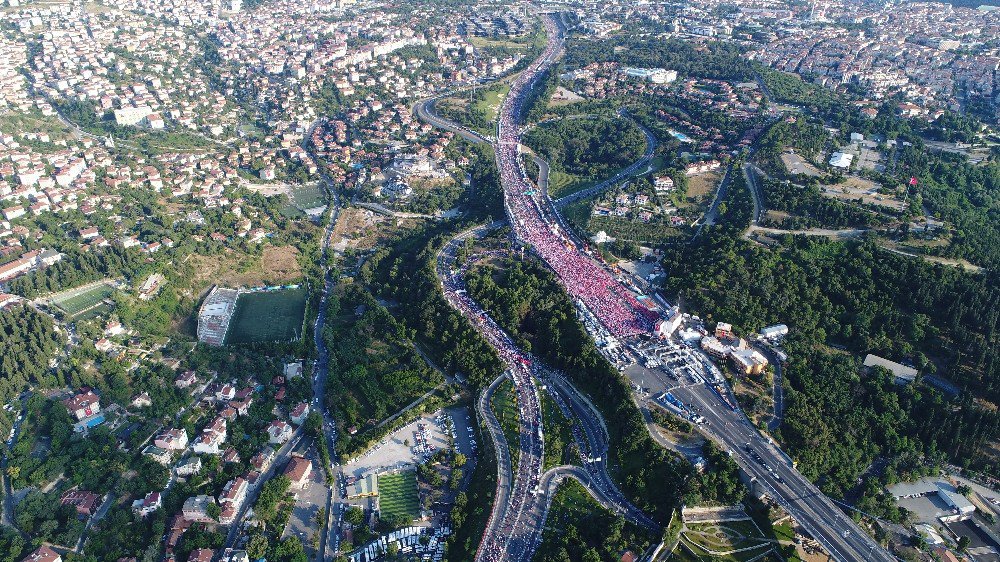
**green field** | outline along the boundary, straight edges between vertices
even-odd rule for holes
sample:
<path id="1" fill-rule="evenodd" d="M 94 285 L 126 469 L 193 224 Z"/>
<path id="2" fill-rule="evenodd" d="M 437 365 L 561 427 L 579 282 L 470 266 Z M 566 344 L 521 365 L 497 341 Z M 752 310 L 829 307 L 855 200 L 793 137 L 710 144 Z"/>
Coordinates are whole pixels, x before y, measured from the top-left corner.
<path id="1" fill-rule="evenodd" d="M 320 188 L 317 184 L 295 186 L 290 188 L 287 195 L 289 203 L 281 212 L 288 216 L 301 216 L 306 210 L 322 206 L 326 204 L 326 197 L 324 191 Z"/>
<path id="2" fill-rule="evenodd" d="M 499 420 L 505 436 L 510 454 L 510 459 L 512 470 L 516 471 L 520 449 L 517 445 L 519 441 L 519 412 L 517 395 L 511 380 L 507 379 L 498 386 L 491 399 L 491 407 L 498 420 Z"/>
<path id="3" fill-rule="evenodd" d="M 49 299 L 52 304 L 68 316 L 72 317 L 99 304 L 114 293 L 114 288 L 106 282 L 71 289 L 52 295 Z"/>
<path id="4" fill-rule="evenodd" d="M 241 294 L 237 300 L 236 309 L 232 318 L 226 341 L 227 344 L 251 343 L 294 340 L 301 337 L 304 318 L 307 293 L 304 288 L 279 291 Z"/>
<path id="5" fill-rule="evenodd" d="M 407 471 L 399 473 L 382 475 L 378 477 L 380 517 L 384 520 L 396 519 L 410 521 L 419 517 L 419 500 L 417 492 L 416 475 L 415 471 Z"/>

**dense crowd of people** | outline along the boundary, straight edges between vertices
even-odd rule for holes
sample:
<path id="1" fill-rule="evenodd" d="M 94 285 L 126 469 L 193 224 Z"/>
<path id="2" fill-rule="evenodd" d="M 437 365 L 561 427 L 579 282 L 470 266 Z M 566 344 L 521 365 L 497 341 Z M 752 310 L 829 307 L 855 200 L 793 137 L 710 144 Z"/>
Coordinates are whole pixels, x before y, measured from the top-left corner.
<path id="1" fill-rule="evenodd" d="M 500 111 L 496 149 L 507 211 L 518 239 L 529 245 L 553 269 L 572 296 L 581 300 L 612 333 L 618 336 L 627 336 L 649 331 L 653 318 L 648 309 L 601 264 L 576 246 L 555 216 L 541 204 L 520 163 L 518 152 L 519 133 L 515 125 L 525 97 L 541 73 L 557 55 L 562 45 L 562 34 L 553 18 L 544 18 L 549 41 L 543 54 L 516 79 Z M 540 540 L 539 528 L 524 516 L 540 483 L 543 450 L 542 421 L 538 391 L 532 380 L 537 368 L 506 332 L 468 295 L 464 285 L 465 267 L 457 267 L 442 278 L 447 300 L 473 322 L 504 362 L 513 381 L 519 408 L 519 456 L 506 504 L 496 503 L 475 559 L 488 562 L 529 559 Z M 576 427 L 575 437 L 582 446 L 588 442 Z"/>
<path id="2" fill-rule="evenodd" d="M 561 47 L 557 23 L 546 17 L 545 24 L 550 40 L 543 54 L 513 82 L 510 92 L 501 108 L 498 119 L 497 161 L 505 194 L 505 203 L 515 233 L 520 240 L 529 245 L 553 269 L 572 296 L 581 299 L 584 303 L 615 336 L 627 336 L 648 332 L 653 319 L 647 309 L 606 268 L 576 247 L 558 221 L 543 209 L 540 198 L 527 178 L 518 155 L 519 131 L 516 123 L 526 95 L 535 84 L 539 75 L 553 60 Z"/>
<path id="3" fill-rule="evenodd" d="M 520 559 L 533 551 L 533 546 L 523 539 L 522 533 L 524 526 L 519 520 L 525 506 L 530 501 L 534 490 L 538 487 L 542 465 L 541 410 L 536 388 L 532 382 L 532 363 L 502 328 L 468 296 L 464 286 L 463 275 L 464 269 L 448 275 L 444 281 L 446 298 L 468 318 L 472 319 L 477 328 L 494 348 L 507 367 L 516 391 L 520 416 L 519 449 L 520 453 L 506 506 L 495 505 L 488 528 L 496 529 L 494 533 L 487 532 L 480 546 L 480 554 L 477 559 L 489 562 L 516 559 Z"/>

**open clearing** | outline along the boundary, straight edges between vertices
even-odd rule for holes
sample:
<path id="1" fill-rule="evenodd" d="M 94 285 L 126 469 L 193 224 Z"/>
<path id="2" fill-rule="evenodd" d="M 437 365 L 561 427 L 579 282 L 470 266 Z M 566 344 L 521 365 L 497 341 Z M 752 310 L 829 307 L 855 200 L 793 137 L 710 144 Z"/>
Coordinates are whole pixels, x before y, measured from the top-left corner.
<path id="1" fill-rule="evenodd" d="M 411 470 L 398 473 L 381 475 L 378 479 L 380 516 L 384 520 L 397 518 L 402 520 L 411 521 L 419 517 L 419 500 L 417 492 L 416 472 Z"/>
<path id="2" fill-rule="evenodd" d="M 301 337 L 307 296 L 304 288 L 277 291 L 252 293 L 244 293 L 239 296 L 226 340 L 226 344 L 251 343 L 294 340 Z"/>
<path id="3" fill-rule="evenodd" d="M 114 293 L 114 288 L 106 280 L 53 294 L 49 299 L 52 305 L 64 312 L 68 316 L 74 316 L 97 305 Z"/>
<path id="4" fill-rule="evenodd" d="M 302 276 L 298 261 L 298 250 L 292 246 L 272 246 L 268 245 L 263 248 L 262 256 L 258 258 L 249 256 L 244 253 L 234 251 L 226 254 L 200 255 L 192 254 L 186 264 L 192 266 L 191 287 L 200 290 L 214 284 L 230 287 L 241 287 L 282 284 L 298 281 Z"/>
<path id="5" fill-rule="evenodd" d="M 671 560 L 688 561 L 717 561 L 746 562 L 760 558 L 773 549 L 774 543 L 767 540 L 751 520 L 716 523 L 698 523 L 686 525 L 677 549 L 673 553 Z"/>
<path id="6" fill-rule="evenodd" d="M 879 193 L 880 185 L 870 180 L 852 175 L 845 178 L 843 183 L 832 185 L 821 185 L 823 195 L 845 201 L 853 202 L 861 199 L 864 204 L 875 205 L 884 207 L 899 211 L 903 209 L 904 203 L 894 194 L 885 194 Z"/>
<path id="7" fill-rule="evenodd" d="M 788 173 L 795 175 L 802 174 L 813 177 L 817 177 L 823 174 L 817 167 L 805 160 L 800 155 L 793 153 L 782 153 L 781 159 Z"/>
<path id="8" fill-rule="evenodd" d="M 715 191 L 722 179 L 723 174 L 719 171 L 714 171 L 688 177 L 688 186 L 683 200 L 678 202 L 678 208 L 687 209 L 693 207 L 699 210 L 708 207 L 714 196 Z"/>

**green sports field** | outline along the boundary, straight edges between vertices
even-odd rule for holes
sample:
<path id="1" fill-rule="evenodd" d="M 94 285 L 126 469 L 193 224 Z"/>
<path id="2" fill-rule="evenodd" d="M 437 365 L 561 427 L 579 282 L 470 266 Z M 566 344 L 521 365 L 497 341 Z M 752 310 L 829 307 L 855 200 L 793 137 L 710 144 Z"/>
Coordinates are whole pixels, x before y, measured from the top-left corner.
<path id="1" fill-rule="evenodd" d="M 416 475 L 415 471 L 406 471 L 401 473 L 381 475 L 378 480 L 380 515 L 382 519 L 388 519 L 399 518 L 409 521 L 419 517 L 419 501 L 417 490 Z"/>
<path id="2" fill-rule="evenodd" d="M 251 343 L 294 340 L 301 337 L 306 303 L 306 289 L 300 288 L 279 291 L 241 294 L 237 300 L 236 309 L 231 320 L 226 342 L 228 344 Z"/>
<path id="3" fill-rule="evenodd" d="M 114 293 L 114 288 L 105 282 L 71 289 L 54 294 L 49 299 L 52 304 L 68 316 L 72 317 L 100 303 Z"/>
<path id="4" fill-rule="evenodd" d="M 326 195 L 320 186 L 314 183 L 309 185 L 301 185 L 292 187 L 288 193 L 288 203 L 281 213 L 290 217 L 301 216 L 306 210 L 322 206 L 326 204 Z"/>

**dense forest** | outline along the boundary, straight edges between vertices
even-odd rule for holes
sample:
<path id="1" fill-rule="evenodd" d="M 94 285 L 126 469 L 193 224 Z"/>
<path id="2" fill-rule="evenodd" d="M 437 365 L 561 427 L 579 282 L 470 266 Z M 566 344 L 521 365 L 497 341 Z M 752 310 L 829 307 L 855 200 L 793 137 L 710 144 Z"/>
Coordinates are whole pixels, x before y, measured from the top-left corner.
<path id="1" fill-rule="evenodd" d="M 530 130 L 524 137 L 524 142 L 549 162 L 553 169 L 588 178 L 606 177 L 631 164 L 640 157 L 645 149 L 645 137 L 635 124 L 626 119 L 564 119 L 554 122 L 542 124 Z"/>
<path id="2" fill-rule="evenodd" d="M 326 396 L 331 413 L 346 428 L 357 427 L 362 430 L 396 412 L 444 380 L 411 348 L 407 332 L 372 295 L 356 284 L 347 284 L 342 293 L 331 295 L 327 313 L 329 320 L 323 335 L 330 353 L 330 375 L 327 380 Z M 346 436 L 339 442 L 343 449 L 350 448 L 352 437 Z"/>
<path id="3" fill-rule="evenodd" d="M 62 338 L 56 331 L 52 319 L 28 306 L 16 306 L 0 312 L 0 403 L 6 404 L 21 392 L 30 384 L 36 384 L 44 387 L 52 385 L 48 373 L 49 367 L 48 363 L 61 346 Z"/>
<path id="4" fill-rule="evenodd" d="M 29 273 L 8 282 L 8 291 L 29 298 L 33 298 L 39 295 L 77 286 L 108 277 L 123 275 L 133 276 L 141 269 L 144 259 L 139 251 L 125 249 L 116 245 L 101 251 L 69 255 L 64 259 L 46 268 Z"/>
<path id="5" fill-rule="evenodd" d="M 946 255 L 967 259 L 977 265 L 995 270 L 1000 269 L 1000 159 L 995 159 L 983 165 L 972 165 L 961 156 L 945 152 L 937 153 L 928 153 L 921 144 L 914 144 L 900 150 L 899 163 L 901 175 L 917 177 L 919 191 L 928 210 L 934 215 L 950 223 L 953 229 L 951 244 L 945 251 Z"/>
<path id="6" fill-rule="evenodd" d="M 986 453 L 1000 426 L 1000 418 L 991 405 L 983 409 L 982 402 L 1000 403 L 1000 362 L 997 358 L 996 333 L 1000 289 L 994 276 L 974 274 L 886 252 L 869 240 L 846 243 L 786 235 L 777 249 L 769 250 L 715 231 L 690 246 L 667 249 L 663 262 L 667 275 L 663 292 L 671 298 L 680 295 L 686 307 L 711 321 L 728 321 L 749 332 L 771 323 L 784 322 L 792 328 L 789 355 L 786 424 L 782 434 L 807 475 L 825 481 L 827 491 L 842 492 L 876 455 L 939 459 L 945 454 L 957 463 L 996 473 L 997 465 Z M 926 385 L 898 387 L 879 378 L 860 378 L 859 359 L 869 352 L 915 365 L 930 383 L 942 378 L 953 383 L 960 393 L 954 400 Z"/>

